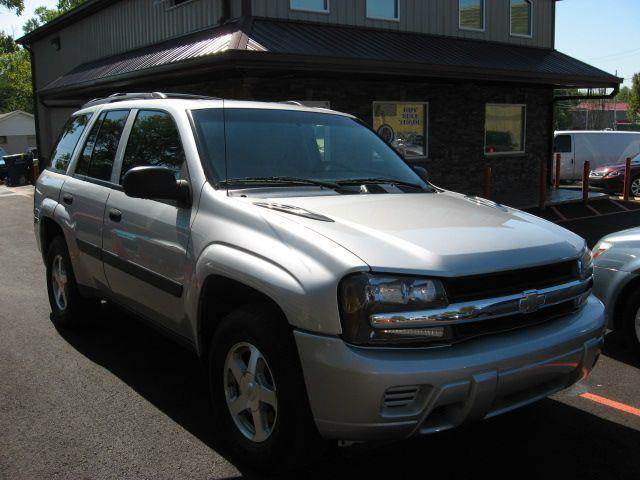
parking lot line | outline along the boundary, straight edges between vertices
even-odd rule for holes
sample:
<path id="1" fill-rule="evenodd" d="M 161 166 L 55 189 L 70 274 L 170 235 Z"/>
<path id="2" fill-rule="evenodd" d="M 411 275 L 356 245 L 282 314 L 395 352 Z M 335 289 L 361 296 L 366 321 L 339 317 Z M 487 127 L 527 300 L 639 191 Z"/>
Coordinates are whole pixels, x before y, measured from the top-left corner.
<path id="1" fill-rule="evenodd" d="M 638 416 L 640 417 L 640 409 L 615 401 L 606 398 L 601 396 L 589 393 L 580 394 L 581 397 L 592 401 L 615 409 Z"/>

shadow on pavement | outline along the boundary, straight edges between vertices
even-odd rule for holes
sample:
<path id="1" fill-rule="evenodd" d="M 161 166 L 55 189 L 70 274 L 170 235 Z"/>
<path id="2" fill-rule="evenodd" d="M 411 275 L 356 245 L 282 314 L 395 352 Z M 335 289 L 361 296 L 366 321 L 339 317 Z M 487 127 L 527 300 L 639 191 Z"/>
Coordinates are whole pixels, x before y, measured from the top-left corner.
<path id="1" fill-rule="evenodd" d="M 553 400 L 547 399 L 537 404 L 497 418 L 451 431 L 392 444 L 373 446 L 359 446 L 329 452 L 324 460 L 294 477 L 319 478 L 432 478 L 473 479 L 498 477 L 525 478 L 640 479 L 640 462 L 637 457 L 640 445 L 640 432 Z M 88 328 L 74 331 L 59 331 L 66 341 L 88 358 L 109 370 L 155 406 L 217 452 L 228 458 L 214 439 L 208 396 L 199 362 L 195 355 L 175 344 L 115 307 L 105 306 Z M 245 477 L 252 475 L 236 463 Z"/>

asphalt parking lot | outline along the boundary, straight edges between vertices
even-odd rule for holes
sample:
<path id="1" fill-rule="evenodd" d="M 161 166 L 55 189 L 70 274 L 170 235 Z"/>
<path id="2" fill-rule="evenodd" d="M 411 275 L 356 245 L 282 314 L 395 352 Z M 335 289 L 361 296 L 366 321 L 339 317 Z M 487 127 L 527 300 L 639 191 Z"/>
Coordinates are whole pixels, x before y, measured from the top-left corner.
<path id="1" fill-rule="evenodd" d="M 11 190 L 0 187 L 0 479 L 95 479 L 110 478 L 188 479 L 233 479 L 253 476 L 239 464 L 233 465 L 214 441 L 207 398 L 196 357 L 113 307 L 97 312 L 87 328 L 73 332 L 58 331 L 50 324 L 43 265 L 35 246 L 32 224 L 33 203 L 29 187 Z M 640 362 L 622 349 L 619 337 L 609 334 L 604 353 L 592 375 L 572 389 L 516 412 L 457 430 L 389 445 L 359 447 L 344 451 L 330 451 L 321 462 L 296 475 L 311 478 L 475 478 L 502 476 L 521 478 L 639 479 L 640 471 Z M 632 211 L 598 219 L 591 223 L 563 224 L 586 236 L 600 235 L 608 222 L 616 229 L 640 224 L 640 212 Z"/>

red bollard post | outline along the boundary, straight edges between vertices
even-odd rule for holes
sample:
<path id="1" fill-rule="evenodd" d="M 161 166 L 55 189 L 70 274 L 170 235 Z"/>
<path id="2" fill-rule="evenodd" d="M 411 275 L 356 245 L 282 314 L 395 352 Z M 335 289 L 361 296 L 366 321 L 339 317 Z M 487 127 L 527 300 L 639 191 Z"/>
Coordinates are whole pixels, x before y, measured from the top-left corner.
<path id="1" fill-rule="evenodd" d="M 545 161 L 540 162 L 540 177 L 539 182 L 540 180 L 539 191 L 539 210 L 544 211 L 546 207 L 547 183 L 547 165 Z"/>
<path id="2" fill-rule="evenodd" d="M 491 199 L 492 187 L 492 167 L 488 165 L 486 165 L 484 171 L 484 198 L 489 199 Z"/>
<path id="3" fill-rule="evenodd" d="M 560 181 L 561 159 L 561 154 L 557 152 L 555 159 L 555 176 L 554 178 L 555 188 L 558 189 L 560 188 Z"/>
<path id="4" fill-rule="evenodd" d="M 623 195 L 623 199 L 625 202 L 629 200 L 630 193 L 631 173 L 631 157 L 626 158 L 624 178 Z"/>
<path id="5" fill-rule="evenodd" d="M 590 161 L 585 161 L 583 167 L 582 183 L 582 187 L 583 203 L 586 204 L 588 203 L 589 193 L 589 183 L 590 165 Z"/>

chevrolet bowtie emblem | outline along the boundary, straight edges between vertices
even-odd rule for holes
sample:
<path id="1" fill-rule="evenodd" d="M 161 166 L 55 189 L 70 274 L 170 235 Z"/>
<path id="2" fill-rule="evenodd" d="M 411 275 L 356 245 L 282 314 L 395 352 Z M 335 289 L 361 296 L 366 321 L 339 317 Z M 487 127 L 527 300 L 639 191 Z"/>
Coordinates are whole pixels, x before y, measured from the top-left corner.
<path id="1" fill-rule="evenodd" d="M 519 309 L 521 313 L 531 313 L 539 309 L 545 305 L 546 300 L 546 296 L 540 293 L 536 290 L 531 290 L 523 293 L 523 298 L 520 299 L 519 304 Z"/>

